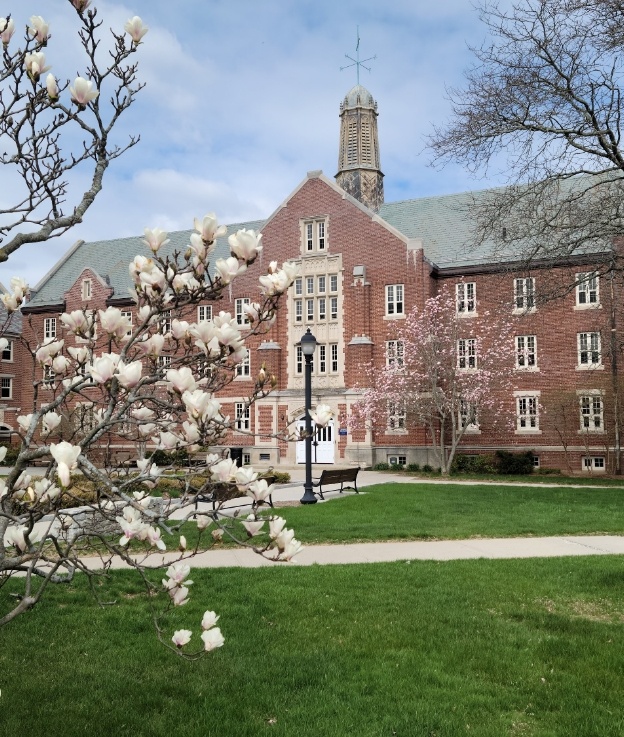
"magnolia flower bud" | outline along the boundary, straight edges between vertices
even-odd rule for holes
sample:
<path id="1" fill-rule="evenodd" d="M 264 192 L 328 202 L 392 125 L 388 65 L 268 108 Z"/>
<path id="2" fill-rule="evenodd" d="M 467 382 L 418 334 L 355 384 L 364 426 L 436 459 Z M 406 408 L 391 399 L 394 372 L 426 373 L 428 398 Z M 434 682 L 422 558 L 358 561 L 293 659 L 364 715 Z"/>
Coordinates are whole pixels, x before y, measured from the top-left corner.
<path id="1" fill-rule="evenodd" d="M 30 19 L 30 26 L 27 31 L 40 43 L 45 45 L 49 37 L 49 24 L 40 16 L 32 16 Z"/>
<path id="2" fill-rule="evenodd" d="M 91 0 L 71 0 L 72 4 L 78 12 L 80 14 L 86 10 L 91 3 Z"/>
<path id="3" fill-rule="evenodd" d="M 149 30 L 143 23 L 139 16 L 134 16 L 125 23 L 124 29 L 131 37 L 134 45 L 138 45 L 143 37 Z"/>
<path id="4" fill-rule="evenodd" d="M 13 20 L 11 17 L 7 22 L 7 18 L 0 18 L 0 39 L 2 42 L 5 49 L 6 49 L 15 30 L 15 25 Z"/>
<path id="5" fill-rule="evenodd" d="M 99 90 L 91 90 L 93 83 L 81 77 L 77 77 L 72 88 L 70 86 L 70 93 L 74 103 L 83 108 L 90 102 L 96 99 L 99 94 Z"/>

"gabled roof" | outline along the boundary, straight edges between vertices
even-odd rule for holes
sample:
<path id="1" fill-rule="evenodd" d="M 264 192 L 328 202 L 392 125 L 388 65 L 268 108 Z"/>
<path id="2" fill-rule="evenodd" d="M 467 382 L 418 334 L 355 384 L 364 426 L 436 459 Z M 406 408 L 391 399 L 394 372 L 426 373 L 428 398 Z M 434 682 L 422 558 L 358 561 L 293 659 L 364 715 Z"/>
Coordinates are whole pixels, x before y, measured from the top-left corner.
<path id="1" fill-rule="evenodd" d="M 112 296 L 117 299 L 131 296 L 128 291 L 132 286 L 128 268 L 130 263 L 137 254 L 150 255 L 149 249 L 143 242 L 142 236 L 90 242 L 79 241 L 69 251 L 36 286 L 28 307 L 62 304 L 66 292 L 72 287 L 85 267 L 89 267 L 103 278 L 107 279 L 114 291 Z M 163 255 L 170 255 L 176 250 L 183 252 L 187 249 L 192 230 L 172 232 L 168 234 L 170 242 L 160 250 Z M 213 264 L 216 259 L 229 257 L 230 251 L 227 236 L 218 239 L 211 257 Z M 257 230 L 262 227 L 264 221 L 257 220 L 228 225 L 228 234 L 243 228 Z"/>

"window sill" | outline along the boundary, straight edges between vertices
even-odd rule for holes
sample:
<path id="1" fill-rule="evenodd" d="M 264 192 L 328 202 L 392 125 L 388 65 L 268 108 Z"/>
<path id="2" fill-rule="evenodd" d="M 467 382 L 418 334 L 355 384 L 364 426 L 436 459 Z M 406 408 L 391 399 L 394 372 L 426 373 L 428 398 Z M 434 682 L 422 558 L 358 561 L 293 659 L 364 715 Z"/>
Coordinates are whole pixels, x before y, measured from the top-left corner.
<path id="1" fill-rule="evenodd" d="M 537 310 L 535 307 L 531 307 L 533 308 L 522 309 L 524 308 L 513 308 L 512 310 L 512 314 L 517 316 L 535 314 Z"/>
<path id="2" fill-rule="evenodd" d="M 596 309 L 602 309 L 602 307 L 601 303 L 591 303 L 587 304 L 575 304 L 574 308 L 572 309 L 583 311 L 581 310 Z"/>
<path id="3" fill-rule="evenodd" d="M 405 319 L 406 315 L 404 314 L 397 314 L 395 315 L 384 315 L 383 318 L 384 321 L 390 321 L 401 320 Z"/>
<path id="4" fill-rule="evenodd" d="M 540 372 L 540 371 L 539 367 L 535 366 L 516 366 L 515 369 L 516 371 L 525 372 L 535 373 Z"/>
<path id="5" fill-rule="evenodd" d="M 601 428 L 597 429 L 588 428 L 584 428 L 577 431 L 577 435 L 601 435 L 605 434 L 605 430 Z"/>
<path id="6" fill-rule="evenodd" d="M 579 371 L 604 370 L 605 366 L 601 364 L 580 364 L 576 366 L 575 370 Z"/>
<path id="7" fill-rule="evenodd" d="M 405 436 L 409 434 L 407 429 L 394 429 L 386 428 L 385 433 L 386 435 L 401 436 Z"/>
<path id="8" fill-rule="evenodd" d="M 476 311 L 472 311 L 464 312 L 466 311 L 462 312 L 456 312 L 456 317 L 462 319 L 468 319 L 474 317 L 478 317 L 478 312 Z"/>
<path id="9" fill-rule="evenodd" d="M 537 428 L 516 428 L 515 433 L 517 435 L 539 435 L 543 432 Z"/>

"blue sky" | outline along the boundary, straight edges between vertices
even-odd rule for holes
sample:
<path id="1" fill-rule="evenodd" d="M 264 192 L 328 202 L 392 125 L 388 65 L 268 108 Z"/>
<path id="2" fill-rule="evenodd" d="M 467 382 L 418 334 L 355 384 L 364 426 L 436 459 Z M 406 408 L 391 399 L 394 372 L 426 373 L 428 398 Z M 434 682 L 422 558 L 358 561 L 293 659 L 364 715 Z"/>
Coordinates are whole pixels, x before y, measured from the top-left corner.
<path id="1" fill-rule="evenodd" d="M 474 179 L 460 167 L 448 166 L 439 172 L 432 168 L 424 143 L 434 124 L 443 124 L 449 113 L 444 87 L 462 84 L 462 72 L 472 61 L 466 44 L 479 45 L 485 32 L 469 0 L 384 0 L 194 0 L 131 0 L 127 3 L 93 0 L 106 25 L 121 29 L 128 18 L 138 14 L 150 29 L 140 49 L 140 78 L 148 84 L 116 131 L 120 143 L 131 133 L 140 133 L 142 142 L 110 166 L 105 179 L 105 188 L 81 226 L 48 244 L 22 247 L 0 271 L 0 280 L 6 284 L 13 274 L 25 275 L 33 286 L 77 239 L 96 240 L 140 234 L 145 226 L 171 230 L 191 228 L 193 218 L 214 210 L 223 223 L 267 217 L 311 170 L 322 169 L 328 177 L 336 174 L 340 101 L 356 81 L 355 69 L 339 71 L 355 53 L 356 28 L 359 24 L 361 58 L 377 55 L 370 73 L 362 70 L 361 81 L 378 101 L 381 160 L 387 201 L 475 189 L 502 182 L 502 178 Z M 13 15 L 19 27 L 34 13 L 50 21 L 52 37 L 45 55 L 57 77 L 71 79 L 85 68 L 74 39 L 75 19 L 67 0 L 22 0 Z M 1 173 L 2 203 L 7 205 L 8 175 Z M 71 183 L 77 189 L 85 182 L 78 174 Z"/>

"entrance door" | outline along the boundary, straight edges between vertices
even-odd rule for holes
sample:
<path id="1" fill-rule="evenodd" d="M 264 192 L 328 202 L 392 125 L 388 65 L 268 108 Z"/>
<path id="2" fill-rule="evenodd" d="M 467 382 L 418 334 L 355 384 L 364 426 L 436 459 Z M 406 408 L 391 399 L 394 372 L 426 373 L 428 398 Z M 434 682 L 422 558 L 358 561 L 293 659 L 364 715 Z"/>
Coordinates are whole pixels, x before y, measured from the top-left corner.
<path id="1" fill-rule="evenodd" d="M 335 450 L 334 439 L 334 421 L 331 420 L 325 427 L 318 427 L 318 429 L 312 421 L 312 445 L 311 449 L 312 455 L 312 463 L 327 464 L 332 464 L 335 462 L 334 457 Z M 301 440 L 296 442 L 296 461 L 299 465 L 305 463 L 305 440 Z M 297 423 L 297 429 L 300 433 L 305 431 L 305 420 L 302 416 Z"/>

